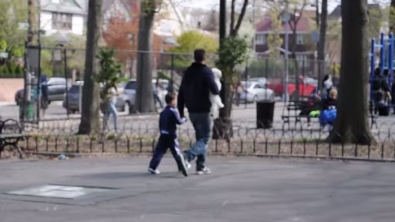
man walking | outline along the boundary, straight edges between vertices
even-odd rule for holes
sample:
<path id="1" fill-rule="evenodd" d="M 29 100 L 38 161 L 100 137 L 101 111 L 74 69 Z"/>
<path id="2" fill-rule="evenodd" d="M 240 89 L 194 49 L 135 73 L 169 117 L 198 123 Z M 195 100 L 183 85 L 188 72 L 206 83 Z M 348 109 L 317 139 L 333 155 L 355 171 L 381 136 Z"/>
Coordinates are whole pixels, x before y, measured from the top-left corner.
<path id="1" fill-rule="evenodd" d="M 196 142 L 189 150 L 184 151 L 184 157 L 186 162 L 188 163 L 192 161 L 197 157 L 196 166 L 196 173 L 200 175 L 203 174 L 207 174 L 211 173 L 210 169 L 205 166 L 206 153 L 211 135 L 212 118 L 210 113 L 211 107 L 211 103 L 209 98 L 210 92 L 215 95 L 219 95 L 219 90 L 214 80 L 214 76 L 212 70 L 205 65 L 205 50 L 201 49 L 196 49 L 194 52 L 194 58 L 195 62 L 190 65 L 184 73 L 179 91 L 178 98 L 178 109 L 181 117 L 184 117 L 184 108 L 187 107 L 189 114 L 189 118 L 192 123 L 195 130 Z"/>

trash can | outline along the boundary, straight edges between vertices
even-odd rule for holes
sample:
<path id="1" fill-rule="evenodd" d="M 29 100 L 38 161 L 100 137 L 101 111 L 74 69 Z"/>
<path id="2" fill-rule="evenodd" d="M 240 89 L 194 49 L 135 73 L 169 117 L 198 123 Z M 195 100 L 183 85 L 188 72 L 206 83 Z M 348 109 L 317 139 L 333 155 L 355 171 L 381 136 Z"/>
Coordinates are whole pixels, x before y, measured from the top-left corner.
<path id="1" fill-rule="evenodd" d="M 34 102 L 30 101 L 25 101 L 25 103 L 22 103 L 19 107 L 19 115 L 20 121 L 30 121 L 34 120 L 35 116 L 35 111 Z M 23 115 L 24 113 L 24 117 Z"/>
<path id="2" fill-rule="evenodd" d="M 257 124 L 257 128 L 260 129 L 269 129 L 273 127 L 274 111 L 275 106 L 275 102 L 273 101 L 257 101 L 256 104 L 256 110 Z"/>

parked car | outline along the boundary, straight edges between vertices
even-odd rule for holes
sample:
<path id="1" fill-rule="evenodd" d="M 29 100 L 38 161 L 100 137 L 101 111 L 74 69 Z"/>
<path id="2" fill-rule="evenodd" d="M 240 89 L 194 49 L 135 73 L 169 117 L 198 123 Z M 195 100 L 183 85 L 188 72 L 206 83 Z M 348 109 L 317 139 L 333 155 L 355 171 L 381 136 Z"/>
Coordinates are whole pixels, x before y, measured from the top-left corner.
<path id="1" fill-rule="evenodd" d="M 78 81 L 72 85 L 68 92 L 68 101 L 66 96 L 64 97 L 63 104 L 64 109 L 68 109 L 71 113 L 75 113 L 79 111 L 80 109 L 80 105 L 82 97 L 81 98 L 82 95 L 83 81 Z M 126 110 L 127 108 L 125 102 L 125 101 L 121 95 L 117 97 L 116 107 L 118 111 L 122 112 Z M 121 83 L 117 88 L 122 88 L 122 87 Z"/>
<path id="2" fill-rule="evenodd" d="M 267 78 L 263 77 L 255 77 L 257 78 L 253 77 L 255 78 L 249 78 L 248 81 L 257 82 L 261 83 L 263 85 L 267 85 L 268 83 Z"/>
<path id="3" fill-rule="evenodd" d="M 126 104 L 129 108 L 130 110 L 134 107 L 137 83 L 135 79 L 131 79 L 125 86 L 124 90 L 123 91 L 123 100 L 124 98 Z M 167 90 L 169 83 L 169 81 L 165 79 L 160 79 L 160 85 L 162 89 L 161 94 L 157 96 L 161 99 L 163 106 L 165 102 L 165 95 L 167 94 Z M 152 86 L 154 90 L 154 93 L 157 93 L 155 89 L 157 80 L 155 79 L 153 80 L 152 81 Z M 174 89 L 177 91 L 179 87 L 175 84 L 174 85 Z"/>
<path id="4" fill-rule="evenodd" d="M 245 91 L 241 94 L 240 99 L 240 100 L 245 101 L 249 103 L 253 103 L 260 100 L 274 100 L 274 94 L 273 90 L 267 88 L 263 83 L 255 81 L 242 81 L 243 86 Z"/>
<path id="5" fill-rule="evenodd" d="M 64 100 L 65 93 L 67 89 L 71 87 L 71 83 L 66 84 L 67 79 L 60 77 L 52 77 L 47 81 L 48 89 L 48 95 L 49 103 L 53 101 L 60 101 Z M 18 106 L 23 103 L 24 95 L 24 89 L 21 89 L 16 92 L 15 97 L 15 101 Z"/>
<path id="6" fill-rule="evenodd" d="M 300 78 L 299 76 L 299 97 L 304 98 L 306 98 L 310 96 L 314 91 L 317 85 L 318 81 L 314 81 L 314 79 L 309 77 L 305 78 L 301 76 Z M 272 89 L 274 92 L 275 96 L 284 96 L 285 90 L 285 79 L 276 79 L 278 80 L 273 80 L 268 84 L 268 88 Z M 295 76 L 289 76 L 288 81 L 287 87 L 288 89 L 288 94 L 287 96 L 292 100 L 294 100 L 296 96 L 296 80 Z"/>

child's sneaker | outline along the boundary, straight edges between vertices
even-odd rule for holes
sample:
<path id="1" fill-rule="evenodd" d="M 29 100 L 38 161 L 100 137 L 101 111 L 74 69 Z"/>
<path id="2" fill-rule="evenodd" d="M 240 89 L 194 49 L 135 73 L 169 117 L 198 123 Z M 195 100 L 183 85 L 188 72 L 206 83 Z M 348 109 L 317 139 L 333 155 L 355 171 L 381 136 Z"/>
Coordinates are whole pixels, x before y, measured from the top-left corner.
<path id="1" fill-rule="evenodd" d="M 198 175 L 209 174 L 211 173 L 211 170 L 207 167 L 203 167 L 205 168 L 196 171 L 197 176 Z"/>
<path id="2" fill-rule="evenodd" d="M 187 177 L 188 175 L 188 169 L 187 164 L 188 164 L 185 160 L 183 154 L 179 154 L 178 156 L 178 160 L 177 160 L 179 169 L 182 173 L 183 175 Z"/>
<path id="3" fill-rule="evenodd" d="M 185 164 L 188 171 L 191 167 L 191 164 L 189 162 L 185 161 Z M 179 165 L 178 167 L 178 171 L 181 172 L 182 170 L 182 169 Z"/>
<path id="4" fill-rule="evenodd" d="M 148 168 L 148 172 L 152 174 L 156 174 L 154 175 L 160 174 L 160 171 L 156 169 Z"/>

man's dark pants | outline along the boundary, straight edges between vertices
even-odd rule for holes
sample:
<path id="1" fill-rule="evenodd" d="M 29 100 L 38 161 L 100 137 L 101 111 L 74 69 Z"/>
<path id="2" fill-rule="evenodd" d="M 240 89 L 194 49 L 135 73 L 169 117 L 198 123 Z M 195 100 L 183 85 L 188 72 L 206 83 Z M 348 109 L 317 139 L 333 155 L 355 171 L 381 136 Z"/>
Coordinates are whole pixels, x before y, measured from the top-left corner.
<path id="1" fill-rule="evenodd" d="M 206 154 L 211 137 L 212 119 L 210 113 L 189 113 L 189 118 L 192 123 L 195 130 L 196 141 L 189 150 L 184 151 L 184 155 L 185 159 L 189 162 L 193 160 L 197 157 L 196 166 L 196 170 L 201 170 L 205 168 L 205 164 Z"/>

